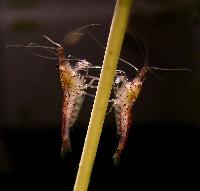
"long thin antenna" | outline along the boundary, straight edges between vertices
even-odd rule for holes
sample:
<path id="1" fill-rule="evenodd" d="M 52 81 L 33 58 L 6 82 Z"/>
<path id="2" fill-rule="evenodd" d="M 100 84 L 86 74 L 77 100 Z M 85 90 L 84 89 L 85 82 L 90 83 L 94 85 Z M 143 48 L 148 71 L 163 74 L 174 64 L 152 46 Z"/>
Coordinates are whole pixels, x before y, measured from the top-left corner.
<path id="1" fill-rule="evenodd" d="M 119 60 L 127 64 L 133 68 L 137 71 L 138 71 L 138 68 L 137 68 L 129 62 L 121 58 L 119 58 Z"/>
<path id="2" fill-rule="evenodd" d="M 28 48 L 30 52 L 34 55 L 38 57 L 49 59 L 54 60 L 58 60 L 58 58 L 50 57 L 44 56 L 37 53 L 33 51 L 29 48 Z"/>
<path id="3" fill-rule="evenodd" d="M 192 72 L 192 70 L 188 68 L 173 68 L 175 69 L 171 68 L 166 68 L 154 67 L 150 67 L 148 68 L 156 70 L 169 71 L 185 71 Z"/>
<path id="4" fill-rule="evenodd" d="M 80 28 L 79 28 L 74 32 L 79 32 L 89 27 L 94 26 L 100 26 L 100 24 L 90 24 L 86 25 Z"/>
<path id="5" fill-rule="evenodd" d="M 30 49 L 33 48 L 43 48 L 50 52 L 55 54 L 55 52 L 50 50 L 55 50 L 55 48 L 54 47 L 42 46 L 36 44 L 38 43 L 30 43 L 27 45 L 8 45 L 4 46 L 7 48 L 14 47 L 20 47 L 27 48 L 33 55 L 43 58 L 54 60 L 58 60 L 58 58 L 52 57 L 44 56 L 35 52 L 32 50 Z M 64 59 L 68 61 L 73 60 L 79 60 L 79 58 L 77 58 L 71 55 L 68 55 L 70 56 L 66 59 Z M 69 58 L 72 57 L 74 58 Z"/>
<path id="6" fill-rule="evenodd" d="M 52 39 L 45 35 L 42 36 L 49 41 L 54 44 L 60 48 L 61 48 L 61 45 L 53 41 Z"/>
<path id="7" fill-rule="evenodd" d="M 30 45 L 6 45 L 6 48 L 14 47 L 18 47 L 31 48 L 38 48 L 51 49 L 56 49 L 53 47 L 44 46 L 36 45 L 32 45 L 28 44 Z"/>

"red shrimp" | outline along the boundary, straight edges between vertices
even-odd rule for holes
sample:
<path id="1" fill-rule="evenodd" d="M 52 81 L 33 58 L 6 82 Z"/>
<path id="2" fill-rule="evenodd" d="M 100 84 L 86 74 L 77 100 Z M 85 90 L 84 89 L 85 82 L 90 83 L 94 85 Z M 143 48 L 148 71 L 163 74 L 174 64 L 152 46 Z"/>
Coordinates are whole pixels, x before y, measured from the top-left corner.
<path id="1" fill-rule="evenodd" d="M 61 134 L 62 140 L 61 155 L 63 158 L 66 153 L 71 151 L 70 130 L 73 125 L 78 117 L 81 107 L 85 97 L 85 95 L 89 95 L 91 96 L 92 95 L 85 92 L 85 91 L 88 87 L 93 88 L 97 88 L 91 84 L 96 80 L 98 80 L 98 78 L 93 76 L 89 76 L 88 73 L 88 69 L 91 68 L 100 68 L 97 66 L 93 66 L 88 62 L 85 60 L 79 60 L 75 66 L 74 67 L 70 65 L 69 59 L 66 59 L 65 53 L 64 52 L 64 48 L 59 44 L 55 42 L 48 37 L 44 36 L 48 41 L 57 46 L 57 48 L 51 47 L 45 47 L 43 48 L 51 49 L 58 57 L 59 61 L 58 68 L 60 72 L 60 79 L 62 87 L 63 93 L 62 116 L 62 129 Z M 87 85 L 86 81 L 87 78 L 90 78 L 91 80 Z M 84 71 L 85 71 L 87 75 L 84 75 L 79 72 Z"/>
<path id="2" fill-rule="evenodd" d="M 145 79 L 145 75 L 148 69 L 148 65 L 146 63 L 143 68 L 141 70 L 132 81 L 128 81 L 127 79 L 123 79 L 123 82 L 121 86 L 117 92 L 116 91 L 116 96 L 114 100 L 114 106 L 116 118 L 117 128 L 117 132 L 119 135 L 119 143 L 116 151 L 113 157 L 114 164 L 118 164 L 120 160 L 120 157 L 125 146 L 126 146 L 129 130 L 132 123 L 132 116 L 133 118 L 132 107 L 133 105 L 137 99 L 142 87 L 143 83 Z"/>
<path id="3" fill-rule="evenodd" d="M 75 68 L 71 67 L 70 63 L 66 59 L 64 54 L 64 50 L 61 46 L 57 51 L 59 59 L 59 63 L 60 79 L 63 91 L 63 96 L 62 117 L 62 134 L 61 132 L 62 138 L 62 142 L 61 155 L 63 155 L 67 151 L 71 151 L 71 145 L 69 135 L 70 128 L 73 126 L 78 116 L 83 101 L 85 97 L 85 93 L 84 90 L 86 82 L 84 78 L 79 75 L 78 71 L 79 69 L 75 67 Z"/>
<path id="4" fill-rule="evenodd" d="M 62 139 L 61 156 L 63 156 L 69 151 L 71 151 L 70 132 L 71 127 L 73 126 L 78 116 L 83 102 L 86 94 L 93 97 L 94 96 L 86 92 L 86 88 L 97 88 L 93 84 L 94 81 L 100 79 L 97 77 L 88 75 L 89 68 L 102 68 L 98 66 L 94 66 L 90 63 L 85 60 L 78 60 L 75 66 L 72 66 L 69 61 L 71 59 L 67 59 L 64 52 L 64 48 L 59 44 L 55 42 L 48 37 L 44 36 L 47 40 L 57 47 L 40 46 L 35 43 L 31 43 L 27 46 L 21 45 L 10 45 L 6 47 L 16 47 L 39 48 L 43 48 L 47 50 L 56 54 L 59 60 L 58 67 L 60 74 L 60 79 L 62 87 L 63 94 L 62 113 L 62 128 L 61 135 Z M 30 50 L 33 54 L 42 57 L 52 59 L 56 58 L 46 57 L 38 54 Z M 89 82 L 87 82 L 89 78 Z"/>
<path id="5" fill-rule="evenodd" d="M 73 126 L 77 118 L 81 108 L 83 102 L 85 97 L 85 95 L 92 95 L 85 92 L 85 91 L 88 87 L 93 88 L 97 87 L 92 85 L 93 82 L 99 79 L 96 77 L 87 75 L 88 71 L 89 68 L 100 68 L 97 66 L 91 66 L 91 64 L 85 60 L 79 60 L 76 65 L 72 67 L 69 62 L 66 58 L 65 56 L 63 47 L 59 46 L 56 50 L 59 59 L 59 63 L 60 79 L 62 87 L 63 93 L 62 117 L 62 131 L 61 135 L 62 137 L 62 141 L 61 156 L 64 156 L 66 152 L 71 151 L 70 132 L 71 127 Z M 87 84 L 86 82 L 86 78 L 91 78 L 91 81 Z M 82 75 L 81 76 L 80 71 L 85 71 L 86 75 Z M 49 37 L 48 40 L 50 40 Z"/>

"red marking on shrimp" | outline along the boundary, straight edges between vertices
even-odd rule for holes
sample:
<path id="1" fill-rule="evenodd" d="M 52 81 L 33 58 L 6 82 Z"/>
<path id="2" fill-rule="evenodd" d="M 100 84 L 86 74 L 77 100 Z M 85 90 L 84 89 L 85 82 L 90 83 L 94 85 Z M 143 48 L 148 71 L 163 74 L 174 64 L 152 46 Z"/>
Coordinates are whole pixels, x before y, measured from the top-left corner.
<path id="1" fill-rule="evenodd" d="M 119 135 L 119 143 L 115 153 L 113 157 L 114 164 L 119 164 L 121 154 L 126 145 L 130 128 L 130 127 L 132 123 L 132 115 L 133 117 L 132 111 L 132 107 L 135 102 L 137 99 L 142 87 L 143 83 L 145 79 L 145 75 L 148 69 L 148 65 L 146 63 L 143 68 L 141 70 L 132 81 L 128 81 L 127 79 L 123 79 L 123 82 L 121 86 L 116 93 L 116 97 L 114 100 L 114 104 L 116 119 L 117 127 L 117 131 Z"/>

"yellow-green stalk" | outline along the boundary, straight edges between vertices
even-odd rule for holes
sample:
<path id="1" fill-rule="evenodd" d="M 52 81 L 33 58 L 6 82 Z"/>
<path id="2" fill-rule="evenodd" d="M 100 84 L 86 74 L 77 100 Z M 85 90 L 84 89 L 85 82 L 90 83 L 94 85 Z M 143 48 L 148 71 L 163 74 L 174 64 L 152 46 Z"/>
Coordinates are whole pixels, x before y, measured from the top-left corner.
<path id="1" fill-rule="evenodd" d="M 87 191 L 94 162 L 99 141 L 106 112 L 107 107 L 112 86 L 118 61 L 123 40 L 127 25 L 128 19 L 129 14 L 131 9 L 132 0 L 117 0 L 115 8 L 111 26 L 104 58 L 102 69 L 93 107 L 89 124 L 84 146 L 75 183 L 74 187 L 74 191 Z"/>

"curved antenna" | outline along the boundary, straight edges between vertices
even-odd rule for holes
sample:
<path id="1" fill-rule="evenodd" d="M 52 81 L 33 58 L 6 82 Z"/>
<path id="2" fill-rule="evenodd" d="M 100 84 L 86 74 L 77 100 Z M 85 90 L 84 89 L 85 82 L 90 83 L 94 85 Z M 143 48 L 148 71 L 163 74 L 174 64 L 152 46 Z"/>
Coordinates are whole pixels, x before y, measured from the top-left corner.
<path id="1" fill-rule="evenodd" d="M 80 28 L 72 30 L 73 31 L 70 31 L 66 34 L 64 39 L 64 43 L 68 44 L 73 45 L 80 41 L 80 40 L 85 33 L 86 35 L 86 32 L 84 30 L 89 27 L 93 26 L 97 26 L 101 24 L 90 24 L 85 26 L 84 26 Z"/>
<path id="2" fill-rule="evenodd" d="M 89 27 L 94 26 L 98 26 L 101 24 L 89 24 L 87 25 L 82 27 L 77 29 L 77 30 L 74 31 L 74 33 L 77 33 Z M 46 35 L 43 35 L 43 37 L 53 44 L 60 48 L 63 47 L 58 43 L 54 42 L 51 38 Z"/>
<path id="3" fill-rule="evenodd" d="M 61 45 L 55 42 L 49 37 L 45 35 L 43 35 L 43 37 L 53 44 L 60 48 L 63 47 Z"/>
<path id="4" fill-rule="evenodd" d="M 38 55 L 40 54 L 33 52 L 35 51 L 30 50 L 30 48 L 28 48 L 30 52 L 36 55 L 37 56 L 44 57 L 44 58 L 46 57 L 42 55 Z M 58 55 L 55 53 L 56 52 L 50 49 L 46 49 L 48 52 L 52 53 L 56 56 Z M 36 43 L 30 43 L 29 45 L 35 44 L 38 45 Z M 53 46 L 52 48 L 54 49 Z M 49 56 L 49 58 L 50 58 L 50 57 Z"/>
<path id="5" fill-rule="evenodd" d="M 55 52 L 50 50 L 55 50 L 55 48 L 54 47 L 42 46 L 36 44 L 38 43 L 30 43 L 27 45 L 6 45 L 6 48 L 15 47 L 20 47 L 27 48 L 33 55 L 43 58 L 54 60 L 58 60 L 58 58 L 52 57 L 44 56 L 35 52 L 32 50 L 30 49 L 33 48 L 43 48 L 48 51 L 54 54 L 55 54 Z M 69 55 L 69 57 L 73 57 L 74 58 L 64 59 L 68 61 L 71 60 L 79 60 L 79 59 L 73 56 Z"/>
<path id="6" fill-rule="evenodd" d="M 38 57 L 49 59 L 54 60 L 58 60 L 58 58 L 50 57 L 44 56 L 39 54 L 35 52 L 29 48 L 28 48 L 30 52 L 34 55 Z"/>
<path id="7" fill-rule="evenodd" d="M 56 59 L 58 58 L 49 57 L 41 55 L 37 53 L 30 49 L 33 48 L 43 48 L 52 53 L 55 53 L 49 49 L 53 49 L 52 50 L 56 48 L 50 47 L 45 46 L 37 45 L 37 43 L 30 43 L 27 45 L 7 45 L 6 48 L 15 47 L 19 47 L 28 48 L 28 49 L 33 55 L 44 58 L 49 59 Z"/>
<path id="8" fill-rule="evenodd" d="M 80 28 L 79 28 L 74 32 L 79 32 L 83 30 L 92 26 L 100 26 L 100 24 L 90 24 L 86 25 Z"/>
<path id="9" fill-rule="evenodd" d="M 133 68 L 137 71 L 139 71 L 137 67 L 134 66 L 134 65 L 127 61 L 121 58 L 119 58 L 120 62 L 121 60 L 122 62 L 127 64 Z"/>

